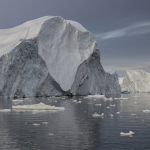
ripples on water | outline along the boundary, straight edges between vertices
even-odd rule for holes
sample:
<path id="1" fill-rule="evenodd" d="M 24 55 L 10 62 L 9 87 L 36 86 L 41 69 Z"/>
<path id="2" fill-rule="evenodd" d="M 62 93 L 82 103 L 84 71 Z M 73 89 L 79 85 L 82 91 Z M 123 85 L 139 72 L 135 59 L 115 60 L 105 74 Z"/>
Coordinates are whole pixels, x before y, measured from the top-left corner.
<path id="1" fill-rule="evenodd" d="M 106 101 L 102 99 L 98 98 L 94 101 L 95 98 L 91 98 L 77 97 L 62 99 L 63 98 L 37 98 L 26 100 L 24 100 L 23 104 L 35 104 L 41 102 L 50 105 L 54 105 L 58 107 L 65 107 L 65 111 L 52 111 L 32 112 L 34 111 L 18 112 L 13 111 L 11 112 L 0 112 L 0 149 L 17 150 L 81 150 L 83 149 L 90 150 L 139 150 L 150 149 L 150 114 L 143 113 L 142 110 L 150 109 L 150 94 L 137 94 L 141 97 L 133 97 L 133 95 L 121 95 L 124 97 L 129 97 L 131 100 L 120 100 Z M 9 109 L 12 105 L 16 105 L 12 101 L 12 100 L 0 98 L 0 109 Z M 131 136 L 120 136 L 120 132 L 128 132 L 131 131 L 135 132 L 135 135 Z M 104 118 L 93 118 L 92 115 L 96 112 L 100 114 L 104 112 Z M 82 103 L 75 103 L 70 100 L 72 99 L 77 100 L 81 99 Z M 110 104 L 114 104 L 117 106 L 113 107 L 107 108 Z M 34 123 L 41 124 L 38 126 L 33 126 Z M 101 102 L 102 106 L 97 106 L 94 104 L 100 104 Z M 48 122 L 48 124 L 44 124 L 41 122 Z M 120 112 L 120 114 L 116 114 L 116 112 Z M 109 116 L 113 113 L 113 117 Z"/>

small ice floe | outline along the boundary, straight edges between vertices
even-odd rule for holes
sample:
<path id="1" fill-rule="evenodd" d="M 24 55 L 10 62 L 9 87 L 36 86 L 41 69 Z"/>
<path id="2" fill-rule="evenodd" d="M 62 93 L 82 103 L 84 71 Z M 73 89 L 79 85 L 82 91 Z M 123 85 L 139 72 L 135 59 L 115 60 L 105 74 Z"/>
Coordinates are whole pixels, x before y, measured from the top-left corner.
<path id="1" fill-rule="evenodd" d="M 23 100 L 19 99 L 14 99 L 16 100 L 12 100 L 12 102 L 23 102 Z"/>
<path id="2" fill-rule="evenodd" d="M 35 123 L 31 125 L 37 126 L 40 126 L 40 124 Z"/>
<path id="3" fill-rule="evenodd" d="M 41 122 L 44 124 L 48 124 L 48 122 Z"/>
<path id="4" fill-rule="evenodd" d="M 58 107 L 47 105 L 43 103 L 38 103 L 40 104 L 26 105 L 22 105 L 12 106 L 12 109 L 15 110 L 62 110 L 66 109 L 62 107 Z"/>
<path id="5" fill-rule="evenodd" d="M 55 135 L 53 133 L 49 133 L 50 137 L 51 136 Z"/>
<path id="6" fill-rule="evenodd" d="M 120 114 L 120 112 L 116 112 L 116 114 Z"/>
<path id="7" fill-rule="evenodd" d="M 101 106 L 101 104 L 94 104 L 97 106 Z"/>
<path id="8" fill-rule="evenodd" d="M 113 117 L 113 114 L 110 114 L 111 117 Z"/>
<path id="9" fill-rule="evenodd" d="M 96 101 L 96 99 L 93 100 Z"/>
<path id="10" fill-rule="evenodd" d="M 64 99 L 66 98 L 61 98 Z"/>
<path id="11" fill-rule="evenodd" d="M 11 109 L 0 109 L 0 112 L 11 112 Z"/>
<path id="12" fill-rule="evenodd" d="M 101 114 L 101 115 L 95 112 L 92 116 L 95 117 L 103 117 L 104 115 L 104 113 Z"/>
<path id="13" fill-rule="evenodd" d="M 111 107 L 108 106 L 107 108 L 109 109 Z"/>
<path id="14" fill-rule="evenodd" d="M 130 136 L 136 133 L 133 133 L 135 132 L 129 131 L 129 133 L 127 133 L 121 132 L 120 135 L 123 136 Z"/>
<path id="15" fill-rule="evenodd" d="M 144 114 L 145 113 L 150 113 L 150 110 L 142 110 Z"/>
<path id="16" fill-rule="evenodd" d="M 111 107 L 115 107 L 117 105 L 113 104 L 110 104 Z"/>
<path id="17" fill-rule="evenodd" d="M 112 101 L 114 99 L 112 97 L 108 98 L 104 97 L 104 100 L 108 100 Z"/>
<path id="18" fill-rule="evenodd" d="M 88 95 L 89 98 L 105 98 L 105 95 Z"/>
<path id="19" fill-rule="evenodd" d="M 77 101 L 79 102 L 74 102 L 77 104 L 82 103 L 82 101 Z"/>
<path id="20" fill-rule="evenodd" d="M 81 101 L 74 100 L 71 102 L 77 103 L 75 104 L 82 103 L 82 101 Z"/>

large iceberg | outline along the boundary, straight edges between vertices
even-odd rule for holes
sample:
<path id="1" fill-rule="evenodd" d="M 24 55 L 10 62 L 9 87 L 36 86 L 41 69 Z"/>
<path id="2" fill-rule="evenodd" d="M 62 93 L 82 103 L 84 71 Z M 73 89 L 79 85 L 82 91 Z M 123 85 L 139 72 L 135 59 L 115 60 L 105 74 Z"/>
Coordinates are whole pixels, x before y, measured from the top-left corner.
<path id="1" fill-rule="evenodd" d="M 51 16 L 47 16 L 35 20 L 29 21 L 23 24 L 13 28 L 9 29 L 0 29 L 0 95 L 5 96 L 37 96 L 64 95 L 77 95 L 100 94 L 106 95 L 109 94 L 120 94 L 120 87 L 118 81 L 118 77 L 116 73 L 108 72 L 104 70 L 100 62 L 100 53 L 95 39 L 93 35 L 89 32 L 80 24 L 74 21 L 66 20 L 60 17 Z"/>
<path id="2" fill-rule="evenodd" d="M 121 88 L 127 89 L 132 92 L 150 92 L 150 73 L 146 72 L 142 70 L 126 70 L 126 72 L 125 76 L 121 85 Z"/>

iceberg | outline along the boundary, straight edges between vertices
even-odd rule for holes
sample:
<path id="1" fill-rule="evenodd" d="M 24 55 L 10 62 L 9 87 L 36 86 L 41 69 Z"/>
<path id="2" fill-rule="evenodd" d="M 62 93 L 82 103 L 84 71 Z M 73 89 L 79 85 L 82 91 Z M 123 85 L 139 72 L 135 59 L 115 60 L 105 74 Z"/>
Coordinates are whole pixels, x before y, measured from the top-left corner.
<path id="1" fill-rule="evenodd" d="M 99 95 L 120 94 L 121 90 L 118 81 L 118 76 L 115 71 L 104 69 L 101 64 L 100 59 L 100 53 L 94 36 L 88 31 L 79 23 L 71 20 L 66 20 L 61 17 L 57 16 L 48 16 L 29 21 L 23 24 L 10 29 L 0 29 L 0 96 L 19 97 L 48 96 L 77 95 Z"/>
<path id="2" fill-rule="evenodd" d="M 125 76 L 121 85 L 121 88 L 127 89 L 132 92 L 150 92 L 150 73 L 146 72 L 142 70 L 137 70 L 137 69 L 135 70 L 126 70 L 126 72 Z"/>

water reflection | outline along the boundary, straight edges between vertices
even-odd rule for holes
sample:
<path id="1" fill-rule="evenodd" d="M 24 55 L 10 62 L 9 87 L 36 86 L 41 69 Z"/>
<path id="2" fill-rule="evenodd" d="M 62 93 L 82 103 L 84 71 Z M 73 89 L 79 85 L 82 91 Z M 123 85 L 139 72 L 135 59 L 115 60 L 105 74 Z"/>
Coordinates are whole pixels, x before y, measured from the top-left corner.
<path id="1" fill-rule="evenodd" d="M 121 150 L 128 149 L 135 149 L 139 150 L 144 149 L 149 149 L 150 147 L 149 141 L 150 137 L 149 133 L 150 131 L 150 115 L 142 112 L 141 110 L 150 109 L 150 94 L 139 94 L 135 98 L 133 94 L 127 95 L 122 95 L 122 97 L 129 97 L 131 100 L 118 100 L 106 101 L 101 98 L 86 98 L 82 97 L 64 98 L 31 98 L 24 100 L 22 104 L 36 104 L 42 102 L 48 105 L 53 105 L 59 107 L 63 107 L 66 109 L 63 111 L 41 111 L 43 112 L 28 111 L 18 112 L 14 111 L 5 113 L 0 111 L 0 149 L 16 149 L 27 150 L 34 149 L 38 150 L 54 149 L 58 150 L 83 149 L 90 149 L 94 150 L 101 149 L 117 149 Z M 10 109 L 12 105 L 16 105 L 19 103 L 15 103 L 10 99 L 6 99 L 0 98 L 0 109 Z M 136 132 L 134 133 L 136 134 L 130 137 L 120 136 L 120 132 L 128 132 L 130 131 Z M 96 111 L 99 114 L 104 113 L 104 117 L 96 118 L 92 116 Z M 72 102 L 72 100 L 83 101 L 80 103 Z M 34 123 L 41 124 L 38 126 L 33 126 Z M 94 105 L 96 104 L 101 104 L 101 106 Z M 41 123 L 46 121 L 48 124 Z M 120 112 L 118 114 L 115 112 Z"/>

